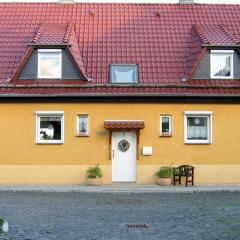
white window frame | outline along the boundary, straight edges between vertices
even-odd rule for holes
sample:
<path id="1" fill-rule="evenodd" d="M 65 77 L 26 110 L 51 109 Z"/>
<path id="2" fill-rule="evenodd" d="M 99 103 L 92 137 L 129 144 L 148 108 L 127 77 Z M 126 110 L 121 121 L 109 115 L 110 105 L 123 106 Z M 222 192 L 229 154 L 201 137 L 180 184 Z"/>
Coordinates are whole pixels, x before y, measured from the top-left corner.
<path id="1" fill-rule="evenodd" d="M 76 130 L 77 132 L 77 136 L 89 136 L 90 130 L 90 126 L 89 122 L 90 124 L 89 114 L 84 114 L 84 113 L 82 114 L 77 114 L 77 117 L 76 122 L 77 126 Z M 85 133 L 80 133 L 79 128 L 79 121 L 81 117 L 86 117 L 87 119 L 87 132 Z"/>
<path id="2" fill-rule="evenodd" d="M 212 142 L 212 132 L 213 128 L 212 123 L 212 111 L 185 111 L 184 114 L 184 143 L 187 144 L 211 144 Z M 208 131 L 208 135 L 206 140 L 189 140 L 187 137 L 187 118 L 190 117 L 207 117 L 207 123 Z"/>
<path id="3" fill-rule="evenodd" d="M 164 136 L 162 137 L 167 136 L 165 137 L 169 136 L 172 136 L 172 115 L 170 114 L 161 114 L 160 117 L 160 136 Z M 168 117 L 169 119 L 169 133 L 164 133 L 162 130 L 162 121 L 163 117 Z"/>
<path id="4" fill-rule="evenodd" d="M 210 75 L 212 79 L 233 79 L 233 78 L 234 72 L 233 74 L 234 69 L 233 64 L 234 66 L 233 62 L 234 54 L 234 50 L 211 50 L 210 57 Z M 231 55 L 231 64 L 230 62 L 231 66 L 231 75 L 229 76 L 214 76 L 212 69 L 213 69 L 213 58 L 214 54 L 215 56 L 226 55 Z"/>
<path id="5" fill-rule="evenodd" d="M 63 144 L 64 142 L 64 111 L 37 111 L 35 112 L 36 116 L 36 143 L 39 144 Z M 49 116 L 54 117 L 61 117 L 61 140 L 41 140 L 40 137 L 40 130 L 39 132 L 40 126 L 40 117 L 51 117 Z"/>
<path id="6" fill-rule="evenodd" d="M 62 77 L 62 50 L 60 49 L 38 49 L 38 70 L 37 75 L 39 79 L 61 79 Z M 53 54 L 58 53 L 59 55 L 59 65 L 60 71 L 57 75 L 53 77 L 54 76 L 42 76 L 41 73 L 40 63 L 42 55 L 43 54 L 45 53 L 55 53 Z"/>
<path id="7" fill-rule="evenodd" d="M 127 84 L 125 85 L 133 84 L 137 84 L 139 81 L 138 64 L 119 64 L 113 63 L 111 64 L 110 65 L 110 83 L 115 84 Z M 136 68 L 136 79 L 133 80 L 135 81 L 129 82 L 113 82 L 113 69 L 115 66 L 124 67 L 124 66 L 128 67 L 131 66 Z"/>

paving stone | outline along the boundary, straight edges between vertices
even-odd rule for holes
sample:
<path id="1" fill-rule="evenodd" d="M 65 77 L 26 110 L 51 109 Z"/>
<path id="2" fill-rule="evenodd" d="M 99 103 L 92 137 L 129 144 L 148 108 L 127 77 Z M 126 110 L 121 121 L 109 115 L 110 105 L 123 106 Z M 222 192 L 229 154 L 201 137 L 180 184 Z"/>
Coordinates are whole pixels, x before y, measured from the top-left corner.
<path id="1" fill-rule="evenodd" d="M 207 240 L 211 239 L 232 240 L 240 240 L 240 230 L 240 192 L 210 192 L 186 193 L 97 193 L 71 192 L 66 193 L 26 192 L 0 192 L 0 217 L 6 219 L 9 223 L 10 231 L 6 239 L 27 240 L 104 240 L 143 240 L 176 239 Z M 128 229 L 125 224 L 146 224 L 149 228 L 140 230 Z"/>

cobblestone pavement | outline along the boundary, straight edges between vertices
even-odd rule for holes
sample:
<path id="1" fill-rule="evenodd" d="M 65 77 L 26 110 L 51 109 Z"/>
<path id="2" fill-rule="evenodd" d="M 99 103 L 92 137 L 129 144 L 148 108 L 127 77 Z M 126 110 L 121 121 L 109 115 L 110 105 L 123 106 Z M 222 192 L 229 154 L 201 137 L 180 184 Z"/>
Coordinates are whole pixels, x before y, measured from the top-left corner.
<path id="1" fill-rule="evenodd" d="M 4 218 L 9 222 L 10 230 L 8 235 L 3 236 L 3 239 L 30 240 L 124 240 L 149 240 L 147 239 L 156 240 L 180 240 L 184 239 L 199 240 L 240 240 L 240 192 L 217 192 L 211 193 L 207 192 L 195 193 L 78 193 L 74 192 L 68 193 L 18 192 L 0 192 L 0 218 Z M 141 226 L 143 228 L 135 229 L 137 225 L 146 224 Z"/>

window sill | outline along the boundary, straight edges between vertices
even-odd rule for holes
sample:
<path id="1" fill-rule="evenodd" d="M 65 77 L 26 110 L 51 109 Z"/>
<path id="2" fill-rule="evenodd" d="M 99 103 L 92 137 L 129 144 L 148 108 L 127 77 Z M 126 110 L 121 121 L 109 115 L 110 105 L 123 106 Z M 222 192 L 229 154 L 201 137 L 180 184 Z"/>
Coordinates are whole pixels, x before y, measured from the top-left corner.
<path id="1" fill-rule="evenodd" d="M 133 82 L 125 83 L 127 82 L 123 83 L 119 82 L 113 83 L 112 82 L 108 84 L 111 86 L 115 86 L 128 87 L 135 86 L 139 84 L 138 82 Z"/>
<path id="2" fill-rule="evenodd" d="M 38 76 L 37 79 L 38 80 L 62 80 L 62 77 L 61 76 L 57 77 L 53 77 L 49 76 L 48 78 L 48 76 L 42 77 Z"/>
<path id="3" fill-rule="evenodd" d="M 36 142 L 36 144 L 41 145 L 60 145 L 65 143 L 63 142 Z"/>
<path id="4" fill-rule="evenodd" d="M 78 134 L 74 136 L 78 137 L 90 137 L 90 135 L 88 134 Z"/>
<path id="5" fill-rule="evenodd" d="M 213 143 L 209 142 L 184 142 L 184 144 L 189 145 L 210 145 Z"/>
<path id="6" fill-rule="evenodd" d="M 161 133 L 159 137 L 172 137 L 172 134 L 170 133 Z"/>
<path id="7" fill-rule="evenodd" d="M 225 77 L 221 76 L 223 77 L 211 77 L 211 79 L 216 80 L 235 80 L 232 76 L 230 77 Z"/>

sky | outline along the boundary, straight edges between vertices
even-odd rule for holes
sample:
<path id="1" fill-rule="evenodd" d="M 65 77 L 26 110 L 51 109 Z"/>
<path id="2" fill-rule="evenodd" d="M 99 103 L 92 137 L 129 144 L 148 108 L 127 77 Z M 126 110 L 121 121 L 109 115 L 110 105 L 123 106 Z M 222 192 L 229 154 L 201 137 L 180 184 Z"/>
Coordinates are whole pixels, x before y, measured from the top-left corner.
<path id="1" fill-rule="evenodd" d="M 104 2 L 119 3 L 117 2 L 126 3 L 177 3 L 180 1 L 178 0 L 75 0 L 75 2 L 95 2 L 99 3 Z M 195 0 L 196 3 L 202 3 L 219 4 L 240 4 L 240 0 Z M 57 2 L 60 0 L 0 0 L 0 2 Z"/>

